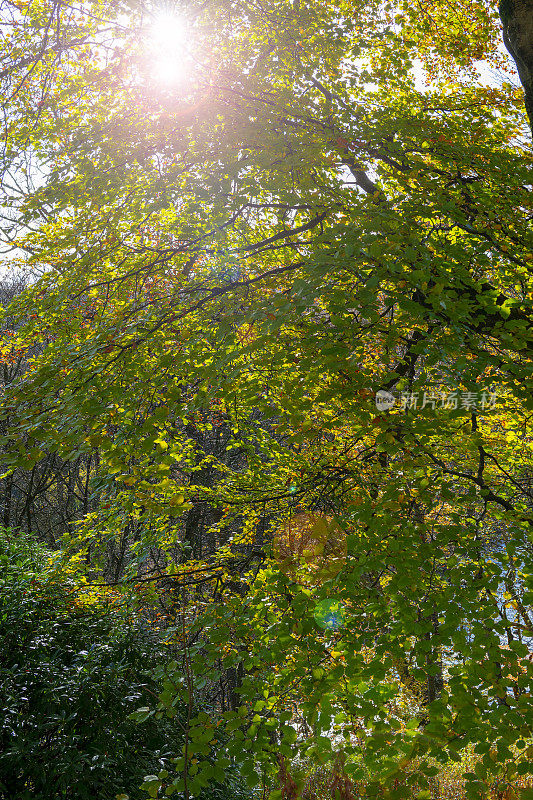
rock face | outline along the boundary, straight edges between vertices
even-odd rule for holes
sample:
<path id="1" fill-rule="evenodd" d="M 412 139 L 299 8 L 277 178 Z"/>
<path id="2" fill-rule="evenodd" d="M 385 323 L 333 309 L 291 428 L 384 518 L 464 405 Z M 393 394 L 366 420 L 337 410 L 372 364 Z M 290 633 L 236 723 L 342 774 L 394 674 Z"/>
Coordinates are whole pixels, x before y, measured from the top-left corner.
<path id="1" fill-rule="evenodd" d="M 533 132 L 533 0 L 501 0 L 499 9 L 503 27 L 503 36 L 504 44 L 516 63 L 519 76 L 525 92 L 525 105 L 530 124 Z"/>

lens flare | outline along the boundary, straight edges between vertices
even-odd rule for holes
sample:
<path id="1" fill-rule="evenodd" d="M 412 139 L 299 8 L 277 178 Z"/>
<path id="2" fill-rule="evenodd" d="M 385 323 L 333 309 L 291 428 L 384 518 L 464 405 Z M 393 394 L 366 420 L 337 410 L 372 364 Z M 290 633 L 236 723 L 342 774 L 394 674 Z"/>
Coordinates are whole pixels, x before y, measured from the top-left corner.
<path id="1" fill-rule="evenodd" d="M 335 630 L 343 626 L 345 622 L 345 612 L 339 600 L 324 600 L 317 603 L 313 615 L 316 622 L 323 630 Z"/>

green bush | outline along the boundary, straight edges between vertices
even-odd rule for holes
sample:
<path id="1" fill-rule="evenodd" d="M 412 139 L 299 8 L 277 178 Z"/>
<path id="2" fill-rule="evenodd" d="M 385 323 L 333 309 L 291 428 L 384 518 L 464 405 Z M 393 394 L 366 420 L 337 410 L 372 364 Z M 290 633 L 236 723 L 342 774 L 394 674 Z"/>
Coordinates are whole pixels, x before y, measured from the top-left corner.
<path id="1" fill-rule="evenodd" d="M 113 800 L 117 794 L 126 794 L 133 800 L 147 795 L 139 789 L 145 775 L 160 772 L 179 751 L 183 738 L 183 715 L 179 709 L 174 719 L 151 717 L 141 724 L 127 718 L 135 709 L 152 699 L 157 690 L 150 673 L 161 659 L 156 638 L 114 609 L 112 604 L 101 603 L 84 609 L 72 604 L 72 587 L 47 579 L 42 567 L 47 553 L 24 537 L 0 531 L 0 638 L 3 644 L 0 653 L 0 705 L 4 711 L 0 721 L 0 800 Z M 221 786 L 203 792 L 204 798 L 221 796 Z M 227 786 L 224 798 L 234 796 Z"/>

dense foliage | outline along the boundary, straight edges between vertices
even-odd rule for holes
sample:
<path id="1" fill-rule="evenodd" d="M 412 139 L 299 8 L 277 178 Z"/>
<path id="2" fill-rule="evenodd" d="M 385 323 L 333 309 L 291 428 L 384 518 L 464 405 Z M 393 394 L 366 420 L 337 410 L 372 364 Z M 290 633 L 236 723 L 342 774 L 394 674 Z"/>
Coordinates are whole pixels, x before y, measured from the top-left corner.
<path id="1" fill-rule="evenodd" d="M 168 659 L 159 637 L 139 626 L 139 621 L 116 606 L 117 597 L 58 582 L 46 565 L 51 555 L 25 537 L 2 530 L 0 542 L 0 634 L 2 645 L 0 656 L 0 702 L 2 709 L 0 732 L 0 797 L 6 800 L 90 799 L 113 800 L 117 794 L 141 797 L 139 788 L 147 774 L 163 775 L 182 740 L 186 711 L 178 704 L 174 716 L 142 714 L 140 725 L 132 714 L 142 704 L 152 704 L 161 687 L 151 674 Z M 236 779 L 222 787 L 213 786 L 203 797 L 212 800 L 241 797 Z"/>
<path id="2" fill-rule="evenodd" d="M 532 327 L 532 158 L 524 95 L 501 41 L 516 58 L 528 105 L 531 86 L 530 0 L 472 3 L 296 0 L 181 2 L 19 0 L 5 3 L 3 25 L 5 245 L 12 261 L 32 271 L 32 283 L 4 310 L 3 521 L 33 533 L 60 551 L 58 563 L 82 585 L 107 581 L 173 630 L 180 682 L 167 684 L 155 713 L 181 702 L 188 712 L 171 774 L 144 782 L 150 797 L 175 792 L 188 799 L 239 762 L 251 790 L 287 800 L 301 791 L 290 770 L 299 758 L 325 766 L 343 800 L 359 791 L 394 798 L 429 795 L 438 766 L 473 752 L 478 759 L 464 777 L 468 797 L 484 796 L 495 783 L 508 794 L 531 779 L 533 662 Z M 223 743 L 211 759 L 208 744 L 224 729 Z M 192 712 L 198 696 L 206 697 L 210 711 Z"/>

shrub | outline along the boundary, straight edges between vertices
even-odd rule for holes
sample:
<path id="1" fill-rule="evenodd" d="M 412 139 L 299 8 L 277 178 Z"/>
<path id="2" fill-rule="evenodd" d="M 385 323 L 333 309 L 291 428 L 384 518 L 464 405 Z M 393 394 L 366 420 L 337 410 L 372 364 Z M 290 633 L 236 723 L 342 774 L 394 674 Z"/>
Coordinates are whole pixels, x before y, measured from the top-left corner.
<path id="1" fill-rule="evenodd" d="M 25 537 L 0 530 L 0 635 L 3 645 L 0 655 L 0 704 L 4 711 L 0 724 L 0 800 L 112 800 L 120 793 L 133 799 L 147 796 L 140 788 L 146 774 L 160 772 L 179 751 L 183 737 L 183 715 L 179 708 L 174 719 L 151 717 L 139 725 L 128 716 L 158 692 L 150 673 L 163 660 L 156 637 L 122 612 L 112 600 L 98 597 L 89 605 L 76 602 L 75 586 L 52 580 L 43 569 L 47 553 Z M 204 792 L 203 798 L 220 796 L 220 786 Z M 224 798 L 233 797 L 228 789 Z"/>

